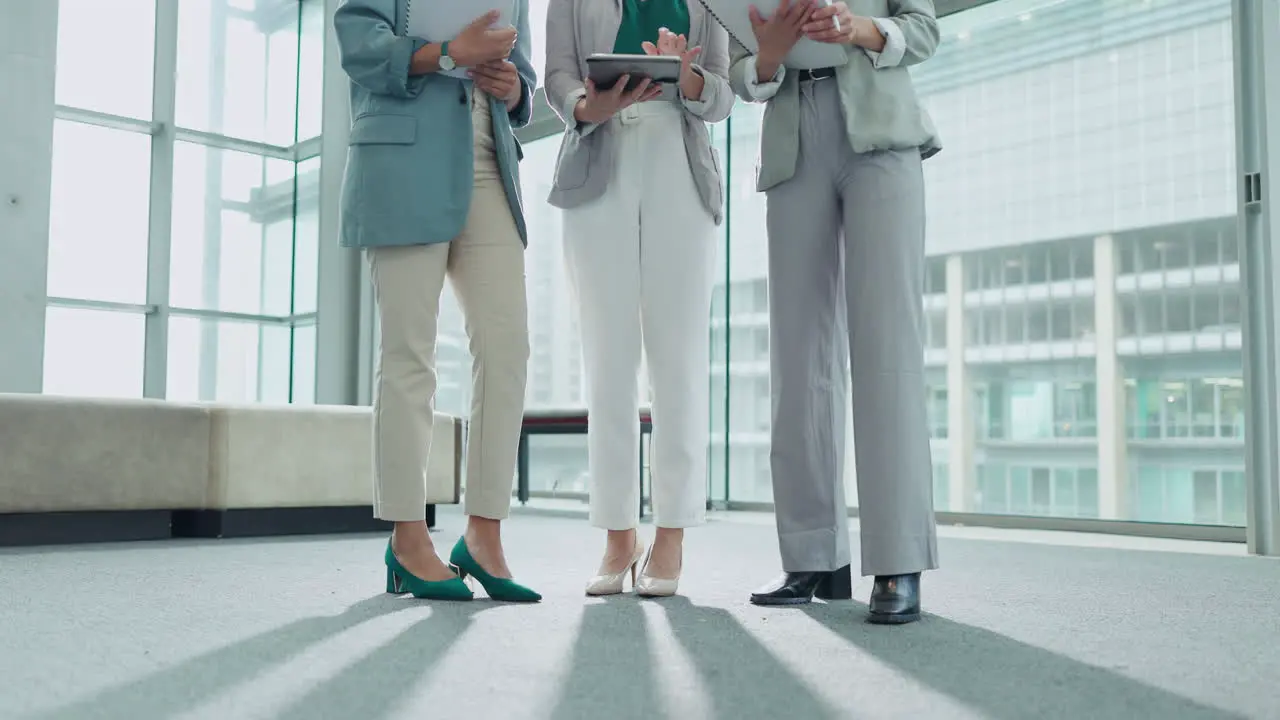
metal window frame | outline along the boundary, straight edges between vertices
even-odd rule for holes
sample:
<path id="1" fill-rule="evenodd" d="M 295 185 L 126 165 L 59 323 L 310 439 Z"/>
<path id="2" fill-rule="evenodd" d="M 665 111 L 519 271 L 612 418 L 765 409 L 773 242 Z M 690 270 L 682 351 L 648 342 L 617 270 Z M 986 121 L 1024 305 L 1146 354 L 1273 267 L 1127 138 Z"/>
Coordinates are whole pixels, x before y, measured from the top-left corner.
<path id="1" fill-rule="evenodd" d="M 1275 185 L 1280 176 L 1280 6 L 1273 0 L 1233 0 L 1233 42 L 1235 55 L 1236 155 L 1239 176 L 1238 217 L 1244 333 L 1245 385 L 1248 391 L 1246 428 L 1247 540 L 1250 553 L 1280 557 L 1280 296 L 1280 248 L 1275 247 L 1280 239 L 1280 189 Z"/>
<path id="2" fill-rule="evenodd" d="M 317 312 L 293 312 L 283 315 L 247 313 L 171 306 L 169 289 L 171 268 L 175 146 L 180 142 L 295 163 L 295 186 L 297 164 L 319 155 L 319 137 L 298 141 L 287 147 L 176 126 L 176 108 L 179 26 L 179 4 L 168 0 L 156 0 L 153 60 L 152 117 L 146 120 L 62 105 L 55 107 L 55 119 L 151 136 L 147 254 L 146 303 L 137 304 L 48 296 L 45 305 L 51 307 L 139 314 L 145 317 L 144 336 L 143 397 L 164 400 L 168 389 L 168 330 L 171 317 L 234 322 L 294 329 L 317 324 Z M 301 32 L 300 4 L 315 0 L 288 0 L 289 10 L 280 16 L 289 16 Z M 202 366 L 212 366 L 216 359 L 216 346 L 202 347 Z M 292 350 L 289 359 L 290 397 L 294 394 L 292 370 L 295 363 Z M 293 220 L 296 224 L 296 201 Z"/>

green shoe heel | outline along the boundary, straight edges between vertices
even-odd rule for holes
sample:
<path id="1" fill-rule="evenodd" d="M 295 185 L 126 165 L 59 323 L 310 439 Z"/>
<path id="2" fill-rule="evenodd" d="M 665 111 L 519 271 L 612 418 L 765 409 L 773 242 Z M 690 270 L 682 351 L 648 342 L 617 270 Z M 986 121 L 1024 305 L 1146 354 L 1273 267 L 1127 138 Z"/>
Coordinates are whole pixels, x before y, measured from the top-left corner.
<path id="1" fill-rule="evenodd" d="M 490 598 L 497 601 L 531 603 L 540 601 L 543 597 L 538 593 L 509 579 L 495 578 L 483 569 L 470 553 L 463 538 L 459 538 L 451 553 L 450 562 L 457 570 L 460 577 L 465 578 L 468 574 L 476 578 Z"/>
<path id="2" fill-rule="evenodd" d="M 395 555 L 389 540 L 385 555 L 385 562 L 387 570 L 387 585 L 386 592 L 392 594 L 402 594 L 409 593 L 420 599 L 451 600 L 473 600 L 473 593 L 460 576 L 441 581 L 424 581 L 406 570 Z"/>

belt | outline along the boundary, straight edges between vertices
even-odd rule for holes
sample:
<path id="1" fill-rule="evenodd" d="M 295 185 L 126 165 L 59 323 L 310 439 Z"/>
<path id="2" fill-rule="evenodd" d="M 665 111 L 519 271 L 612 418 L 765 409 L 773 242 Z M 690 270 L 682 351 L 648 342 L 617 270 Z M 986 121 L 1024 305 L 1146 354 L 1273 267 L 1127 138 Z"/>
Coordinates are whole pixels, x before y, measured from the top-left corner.
<path id="1" fill-rule="evenodd" d="M 835 77 L 836 73 L 836 68 L 832 67 L 826 67 L 824 68 L 807 69 L 797 70 L 798 80 L 802 82 L 820 80 Z"/>

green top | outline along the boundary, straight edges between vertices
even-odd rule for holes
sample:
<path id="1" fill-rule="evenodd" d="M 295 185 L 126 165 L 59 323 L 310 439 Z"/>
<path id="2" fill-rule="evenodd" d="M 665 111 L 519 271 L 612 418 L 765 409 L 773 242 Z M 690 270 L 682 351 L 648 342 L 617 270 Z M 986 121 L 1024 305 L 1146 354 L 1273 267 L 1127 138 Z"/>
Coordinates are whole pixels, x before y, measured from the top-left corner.
<path id="1" fill-rule="evenodd" d="M 659 28 L 666 28 L 673 33 L 688 35 L 690 23 L 686 0 L 623 0 L 623 13 L 613 52 L 620 54 L 644 54 L 642 44 L 645 40 L 656 44 Z"/>

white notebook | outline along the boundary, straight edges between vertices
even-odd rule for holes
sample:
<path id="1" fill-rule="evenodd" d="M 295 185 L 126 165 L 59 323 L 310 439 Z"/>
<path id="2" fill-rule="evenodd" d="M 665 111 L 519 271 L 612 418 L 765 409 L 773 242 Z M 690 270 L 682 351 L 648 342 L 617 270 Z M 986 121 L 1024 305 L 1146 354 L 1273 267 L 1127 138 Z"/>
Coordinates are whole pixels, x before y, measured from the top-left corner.
<path id="1" fill-rule="evenodd" d="M 711 15 L 725 28 L 729 35 L 754 55 L 759 50 L 750 19 L 749 8 L 753 5 L 767 18 L 781 4 L 781 0 L 699 0 Z M 795 69 L 811 69 L 842 66 L 848 61 L 848 49 L 841 45 L 816 42 L 802 37 L 785 59 L 784 67 Z M 817 0 L 818 5 L 830 5 L 832 0 Z"/>
<path id="2" fill-rule="evenodd" d="M 498 10 L 502 16 L 492 25 L 494 29 L 514 26 L 516 21 L 515 10 L 516 0 L 406 0 L 406 12 L 407 16 L 406 31 L 407 35 L 421 38 L 434 43 L 450 41 L 477 18 L 492 10 Z M 451 71 L 441 73 L 463 78 L 467 78 L 467 70 L 462 67 Z"/>

